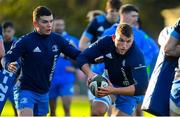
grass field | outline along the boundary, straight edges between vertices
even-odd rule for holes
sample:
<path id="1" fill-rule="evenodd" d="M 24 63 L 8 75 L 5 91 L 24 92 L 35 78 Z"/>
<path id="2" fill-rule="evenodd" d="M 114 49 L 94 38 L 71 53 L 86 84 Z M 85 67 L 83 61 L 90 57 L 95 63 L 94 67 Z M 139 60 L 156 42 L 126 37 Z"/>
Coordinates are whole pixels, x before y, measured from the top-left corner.
<path id="1" fill-rule="evenodd" d="M 90 109 L 89 105 L 88 98 L 84 96 L 77 96 L 73 97 L 73 99 L 71 109 L 71 115 L 74 116 L 90 116 Z M 11 105 L 9 101 L 7 101 L 2 113 L 1 116 L 14 116 L 14 112 Z M 60 99 L 58 99 L 58 106 L 56 112 L 57 116 L 64 116 L 64 113 L 62 108 L 62 104 Z M 147 113 L 145 113 L 145 116 L 153 116 Z"/>

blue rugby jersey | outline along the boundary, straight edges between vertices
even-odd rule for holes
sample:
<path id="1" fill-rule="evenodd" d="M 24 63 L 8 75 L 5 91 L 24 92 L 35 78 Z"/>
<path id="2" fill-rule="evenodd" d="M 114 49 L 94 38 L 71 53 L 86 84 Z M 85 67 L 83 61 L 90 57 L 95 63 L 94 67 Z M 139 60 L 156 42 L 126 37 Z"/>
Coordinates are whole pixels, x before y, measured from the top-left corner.
<path id="1" fill-rule="evenodd" d="M 96 16 L 88 26 L 83 33 L 84 36 L 89 38 L 91 42 L 92 43 L 99 39 L 100 38 L 102 33 L 103 33 L 105 29 L 109 28 L 115 23 L 112 23 L 108 22 L 105 15 L 100 15 Z"/>
<path id="2" fill-rule="evenodd" d="M 155 115 L 166 116 L 170 115 L 169 114 L 169 105 L 170 91 L 172 86 L 172 82 L 174 78 L 175 73 L 175 69 L 178 65 L 178 57 L 166 56 L 164 51 L 164 47 L 166 44 L 168 40 L 173 29 L 172 27 L 167 27 L 163 29 L 159 35 L 158 41 L 161 46 L 155 66 L 155 67 L 152 73 L 146 93 L 142 106 L 144 110 L 151 113 Z"/>
<path id="3" fill-rule="evenodd" d="M 4 68 L 7 69 L 7 64 L 14 61 L 17 61 L 20 56 L 22 59 L 22 63 L 20 76 L 19 80 L 21 81 L 20 89 L 32 90 L 32 91 L 40 93 L 44 93 L 48 92 L 50 83 L 54 69 L 56 60 L 61 52 L 73 59 L 75 59 L 79 55 L 80 51 L 74 48 L 69 42 L 64 39 L 59 35 L 54 33 L 52 33 L 49 35 L 41 35 L 35 31 L 32 32 L 20 38 L 13 47 L 5 56 L 2 61 L 3 65 Z"/>
<path id="4" fill-rule="evenodd" d="M 70 83 L 74 82 L 75 78 L 75 74 L 72 72 L 67 71 L 66 68 L 66 67 L 70 66 L 68 67 L 73 67 L 73 64 L 71 60 L 67 58 L 61 57 L 62 56 L 58 57 L 55 68 L 54 73 L 53 79 L 52 82 L 58 82 L 60 81 L 62 83 Z M 78 46 L 79 40 L 75 37 L 70 35 L 66 32 L 64 32 L 60 35 L 65 39 L 71 43 L 71 44 L 77 48 Z"/>
<path id="5" fill-rule="evenodd" d="M 81 68 L 84 64 L 89 63 L 93 63 L 95 58 L 99 56 L 103 56 L 104 58 L 105 68 L 107 69 L 109 78 L 113 85 L 121 87 L 125 87 L 134 84 L 135 86 L 135 95 L 142 95 L 145 93 L 148 83 L 148 79 L 143 55 L 134 42 L 132 46 L 125 55 L 120 55 L 116 52 L 114 43 L 111 36 L 107 36 L 97 41 L 93 44 L 90 47 L 80 54 L 77 60 L 78 60 L 78 66 Z"/>
<path id="6" fill-rule="evenodd" d="M 4 41 L 5 54 L 6 53 L 7 53 L 15 42 L 17 40 L 14 38 L 10 41 Z"/>

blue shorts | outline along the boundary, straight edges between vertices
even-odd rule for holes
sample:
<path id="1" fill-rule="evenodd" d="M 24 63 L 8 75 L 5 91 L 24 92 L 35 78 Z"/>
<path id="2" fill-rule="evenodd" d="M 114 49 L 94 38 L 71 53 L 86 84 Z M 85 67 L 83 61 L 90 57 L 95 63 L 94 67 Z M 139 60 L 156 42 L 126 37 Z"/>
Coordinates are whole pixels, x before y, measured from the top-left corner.
<path id="1" fill-rule="evenodd" d="M 137 102 L 138 104 L 142 104 L 144 99 L 144 95 L 139 95 L 141 96 L 136 96 L 137 98 Z"/>
<path id="2" fill-rule="evenodd" d="M 125 113 L 129 115 L 132 115 L 137 106 L 140 102 L 142 102 L 144 96 L 126 96 L 116 95 L 116 97 L 115 104 L 114 104 L 116 108 Z M 95 97 L 95 99 L 93 99 L 93 103 L 94 102 L 98 101 L 104 103 L 107 107 L 113 104 L 112 100 L 108 97 L 110 96 L 106 96 L 101 98 Z"/>
<path id="3" fill-rule="evenodd" d="M 176 113 L 180 114 L 180 80 L 174 80 L 173 83 L 171 90 L 170 99 L 170 110 Z"/>
<path id="4" fill-rule="evenodd" d="M 138 103 L 142 101 L 142 96 L 125 96 L 117 95 L 116 98 L 115 104 L 116 108 L 125 113 L 129 115 L 132 115 L 138 104 Z"/>
<path id="5" fill-rule="evenodd" d="M 43 116 L 47 115 L 48 111 L 49 97 L 48 98 L 49 94 L 48 93 L 42 94 L 37 93 L 32 91 L 26 90 L 16 90 L 14 91 L 14 95 L 15 105 L 18 110 L 20 110 L 25 108 L 29 108 L 32 109 L 35 116 Z"/>
<path id="6" fill-rule="evenodd" d="M 51 86 L 49 92 L 49 99 L 55 99 L 59 96 L 73 96 L 74 92 L 74 82 L 63 83 L 59 83 L 55 82 L 57 83 L 51 83 Z"/>
<path id="7" fill-rule="evenodd" d="M 9 93 L 8 98 L 13 105 L 15 104 L 14 100 L 14 96 L 13 87 Z"/>

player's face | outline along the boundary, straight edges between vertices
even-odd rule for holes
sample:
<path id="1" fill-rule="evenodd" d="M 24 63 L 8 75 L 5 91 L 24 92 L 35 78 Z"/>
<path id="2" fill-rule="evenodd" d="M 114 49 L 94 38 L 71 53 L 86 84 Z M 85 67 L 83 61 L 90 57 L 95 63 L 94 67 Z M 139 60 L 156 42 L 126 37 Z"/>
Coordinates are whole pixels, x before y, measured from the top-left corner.
<path id="1" fill-rule="evenodd" d="M 117 9 L 114 9 L 110 8 L 112 9 L 107 9 L 107 17 L 110 22 L 117 22 L 118 21 L 119 13 Z"/>
<path id="2" fill-rule="evenodd" d="M 34 22 L 35 29 L 38 30 L 36 31 L 43 35 L 49 35 L 50 34 L 52 30 L 53 20 L 53 16 L 52 15 L 50 16 L 41 16 L 39 20 Z"/>
<path id="3" fill-rule="evenodd" d="M 129 38 L 122 34 L 120 34 L 116 33 L 114 39 L 115 46 L 116 48 L 116 52 L 121 55 L 124 55 L 129 49 L 132 45 L 133 41 L 133 37 L 132 36 Z"/>
<path id="4" fill-rule="evenodd" d="M 132 11 L 128 13 L 123 13 L 121 16 L 124 21 L 124 23 L 129 23 L 127 24 L 135 25 L 139 16 L 139 15 L 136 11 Z"/>
<path id="5" fill-rule="evenodd" d="M 58 20 L 54 20 L 53 29 L 54 32 L 60 33 L 64 32 L 65 28 L 65 24 L 64 20 L 60 19 L 56 19 Z"/>
<path id="6" fill-rule="evenodd" d="M 2 34 L 3 32 L 3 36 L 4 40 L 9 41 L 13 38 L 15 32 L 13 28 L 12 27 L 8 27 L 4 30 L 3 30 Z"/>

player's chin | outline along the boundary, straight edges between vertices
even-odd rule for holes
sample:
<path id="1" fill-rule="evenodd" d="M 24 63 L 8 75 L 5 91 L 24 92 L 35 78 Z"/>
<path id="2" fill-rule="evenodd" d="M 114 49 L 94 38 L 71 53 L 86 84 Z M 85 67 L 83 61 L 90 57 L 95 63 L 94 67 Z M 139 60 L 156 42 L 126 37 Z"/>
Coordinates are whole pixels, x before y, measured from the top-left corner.
<path id="1" fill-rule="evenodd" d="M 51 33 L 51 31 L 47 31 L 49 32 L 45 32 L 45 35 L 50 35 Z"/>
<path id="2" fill-rule="evenodd" d="M 125 51 L 120 51 L 119 54 L 121 55 L 123 55 L 127 52 Z"/>

